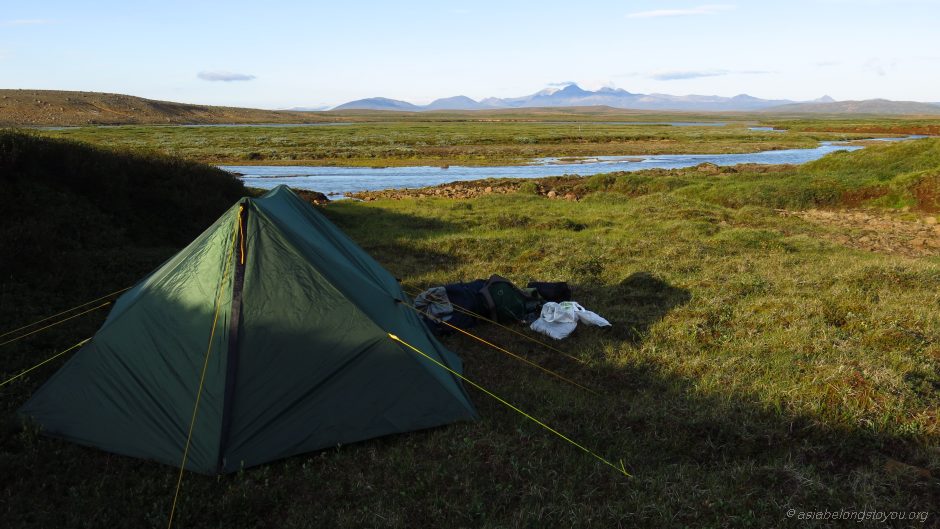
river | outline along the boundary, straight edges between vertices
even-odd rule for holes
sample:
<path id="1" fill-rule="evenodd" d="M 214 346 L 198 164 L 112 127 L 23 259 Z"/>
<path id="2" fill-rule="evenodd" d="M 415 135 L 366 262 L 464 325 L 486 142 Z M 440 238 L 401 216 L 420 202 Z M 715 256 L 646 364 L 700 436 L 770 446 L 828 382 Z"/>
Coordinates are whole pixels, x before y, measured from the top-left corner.
<path id="1" fill-rule="evenodd" d="M 340 195 L 359 191 L 426 187 L 456 181 L 476 180 L 488 178 L 536 178 L 566 174 L 586 176 L 617 171 L 637 171 L 656 168 L 669 169 L 690 167 L 705 163 L 727 166 L 750 163 L 763 164 L 800 164 L 815 160 L 835 151 L 854 151 L 865 147 L 837 142 L 822 142 L 817 148 L 777 150 L 740 154 L 682 154 L 635 156 L 601 156 L 584 158 L 575 163 L 565 163 L 572 159 L 540 158 L 527 165 L 478 167 L 452 166 L 446 168 L 426 166 L 374 168 L 364 167 L 290 166 L 219 166 L 223 169 L 238 174 L 247 186 L 268 189 L 284 184 L 300 189 L 309 189 L 332 195 Z M 880 138 L 881 142 L 921 138 L 925 136 L 914 135 L 901 138 Z"/>

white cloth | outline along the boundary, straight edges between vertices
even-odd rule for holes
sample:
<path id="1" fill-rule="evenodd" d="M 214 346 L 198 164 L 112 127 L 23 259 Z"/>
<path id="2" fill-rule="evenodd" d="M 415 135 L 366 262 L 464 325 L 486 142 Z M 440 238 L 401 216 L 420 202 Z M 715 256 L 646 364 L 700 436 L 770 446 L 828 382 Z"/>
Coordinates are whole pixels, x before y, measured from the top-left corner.
<path id="1" fill-rule="evenodd" d="M 531 324 L 530 328 L 535 331 L 546 335 L 558 340 L 564 339 L 574 331 L 579 322 L 597 326 L 611 326 L 609 321 L 597 314 L 586 309 L 578 303 L 573 301 L 566 301 L 560 303 L 548 302 L 543 305 L 540 317 Z"/>

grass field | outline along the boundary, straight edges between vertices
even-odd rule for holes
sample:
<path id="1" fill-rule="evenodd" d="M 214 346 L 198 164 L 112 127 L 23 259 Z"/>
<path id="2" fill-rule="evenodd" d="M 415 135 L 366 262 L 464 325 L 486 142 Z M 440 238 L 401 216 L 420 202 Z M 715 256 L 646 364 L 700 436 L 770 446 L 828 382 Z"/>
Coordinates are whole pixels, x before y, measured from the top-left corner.
<path id="1" fill-rule="evenodd" d="M 816 147 L 819 141 L 872 137 L 872 133 L 791 132 L 785 133 L 749 130 L 746 123 L 699 127 L 578 122 L 490 122 L 486 121 L 436 122 L 406 121 L 299 127 L 90 127 L 41 132 L 45 135 L 82 141 L 97 145 L 180 156 L 187 159 L 216 164 L 387 166 L 416 165 L 494 165 L 523 164 L 535 157 L 699 153 L 743 153 L 767 150 Z"/>
<path id="2" fill-rule="evenodd" d="M 940 481 L 940 257 L 911 258 L 857 251 L 827 241 L 828 228 L 777 214 L 772 207 L 844 207 L 855 189 L 891 189 L 870 206 L 902 206 L 936 214 L 930 202 L 940 168 L 940 140 L 925 140 L 831 156 L 796 170 L 765 173 L 600 175 L 584 180 L 580 201 L 553 200 L 527 192 L 459 200 L 433 198 L 334 203 L 322 210 L 411 289 L 500 273 L 521 284 L 531 279 L 569 281 L 579 302 L 613 321 L 612 329 L 580 328 L 558 347 L 582 361 L 576 362 L 491 325 L 475 329 L 481 336 L 600 392 L 592 396 L 459 335 L 444 339 L 464 359 L 467 376 L 609 460 L 622 461 L 633 478 L 624 477 L 476 390 L 469 390 L 482 420 L 322 450 L 220 478 L 187 474 L 177 517 L 177 527 L 829 527 L 831 522 L 797 522 L 787 511 L 930 511 L 927 522 L 878 524 L 884 526 L 937 526 Z M 49 265 L 22 266 L 0 278 L 0 311 L 5 330 L 128 284 L 161 261 L 241 189 L 195 189 L 175 203 L 145 202 L 138 222 L 131 207 L 155 184 L 146 175 L 168 173 L 160 186 L 172 189 L 203 168 L 177 161 L 129 156 L 109 163 L 109 152 L 55 142 L 60 151 L 21 138 L 0 142 L 0 167 L 16 176 L 18 198 L 35 197 L 1 225 L 8 247 L 29 247 L 14 235 L 41 217 L 31 237 L 52 244 L 68 239 Z M 173 468 L 108 454 L 43 437 L 17 426 L 12 413 L 62 362 L 57 361 L 0 390 L 6 427 L 0 447 L 0 512 L 7 527 L 165 526 L 177 471 Z M 1 375 L 7 377 L 94 332 L 104 315 L 89 315 L 4 348 Z M 64 152 L 88 161 L 81 174 L 123 169 L 128 184 L 108 191 L 115 208 L 96 202 L 95 179 L 61 191 L 78 173 L 51 179 Z M 173 214 L 166 231 L 148 232 L 166 210 Z M 2 165 L 12 152 L 28 163 Z M 45 256 L 42 247 L 26 255 Z"/>
<path id="3" fill-rule="evenodd" d="M 786 118 L 778 116 L 767 116 L 765 123 L 792 131 L 810 132 L 815 131 L 825 131 L 859 133 L 906 134 L 940 135 L 940 119 L 934 118 L 859 116 L 852 117 L 832 115 L 828 116 L 803 117 L 793 116 Z"/>

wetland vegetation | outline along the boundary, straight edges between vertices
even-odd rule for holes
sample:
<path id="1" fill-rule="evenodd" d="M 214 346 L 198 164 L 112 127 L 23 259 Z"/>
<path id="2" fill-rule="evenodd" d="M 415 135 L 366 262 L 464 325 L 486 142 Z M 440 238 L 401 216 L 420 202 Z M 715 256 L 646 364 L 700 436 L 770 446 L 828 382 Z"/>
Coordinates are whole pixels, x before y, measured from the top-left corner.
<path id="1" fill-rule="evenodd" d="M 467 376 L 597 452 L 626 466 L 629 479 L 562 442 L 480 392 L 469 390 L 482 420 L 322 450 L 220 478 L 187 474 L 177 516 L 179 526 L 296 527 L 450 527 L 781 526 L 790 510 L 931 511 L 927 524 L 935 523 L 940 482 L 940 257 L 934 254 L 914 258 L 883 251 L 864 251 L 839 243 L 838 228 L 778 212 L 775 208 L 896 210 L 903 222 L 936 222 L 940 140 L 926 139 L 832 155 L 801 167 L 722 171 L 681 170 L 603 175 L 567 181 L 576 200 L 550 199 L 542 185 L 567 193 L 561 180 L 532 181 L 504 193 L 484 192 L 460 199 L 424 195 L 331 203 L 321 210 L 412 290 L 499 273 L 521 284 L 530 279 L 570 281 L 578 301 L 614 322 L 612 329 L 581 328 L 560 347 L 579 363 L 490 325 L 474 332 L 599 392 L 600 397 L 575 389 L 469 339 L 450 335 L 445 344 L 463 357 Z M 225 157 L 243 155 L 237 141 L 260 133 L 247 130 L 124 128 L 41 133 L 109 145 L 101 148 L 21 133 L 0 132 L 0 179 L 10 207 L 0 222 L 3 246 L 16 258 L 2 262 L 0 313 L 5 331 L 128 285 L 183 246 L 242 194 L 250 191 L 224 172 L 154 150 L 198 160 L 219 148 Z M 0 453 L 3 520 L 8 527 L 165 526 L 177 469 L 84 448 L 21 429 L 14 410 L 63 363 L 61 358 L 0 389 L 5 428 Z M 553 126 L 444 125 L 437 129 L 411 124 L 329 128 L 331 134 L 390 135 L 403 146 L 444 130 L 461 149 L 494 138 L 493 146 L 512 146 L 505 160 L 529 155 L 524 146 L 568 149 L 574 136 Z M 4 347 L 0 376 L 5 379 L 93 333 L 106 315 L 98 311 Z M 736 142 L 764 135 L 732 127 L 653 129 L 638 126 L 631 132 L 663 147 L 679 133 L 685 146 L 738 148 Z M 766 135 L 774 141 L 816 142 L 828 133 Z M 625 130 L 599 129 L 591 148 L 625 136 Z M 381 163 L 405 158 L 363 142 L 361 152 L 381 152 Z M 512 144 L 522 130 L 546 143 Z"/>
<path id="2" fill-rule="evenodd" d="M 488 120 L 478 114 L 472 119 L 458 114 L 447 120 L 436 121 L 424 116 L 398 116 L 399 121 L 358 122 L 335 126 L 221 127 L 134 126 L 69 128 L 40 131 L 45 135 L 70 139 L 120 149 L 159 153 L 212 164 L 235 165 L 436 166 L 461 165 L 479 166 L 525 164 L 534 158 L 620 155 L 749 153 L 768 150 L 811 148 L 826 140 L 846 140 L 904 134 L 909 130 L 918 131 L 940 120 L 911 122 L 867 131 L 848 130 L 861 125 L 834 124 L 831 128 L 824 120 L 809 128 L 801 122 L 773 122 L 777 127 L 793 127 L 786 133 L 750 129 L 758 116 L 711 116 L 712 121 L 721 118 L 725 126 L 670 126 L 665 122 L 696 121 L 697 115 L 665 115 L 657 114 L 603 115 L 607 120 L 573 120 L 571 115 L 543 117 L 536 114 L 523 114 L 514 119 Z M 368 115 L 384 119 L 386 114 L 374 112 Z M 360 120 L 363 114 L 352 114 Z"/>

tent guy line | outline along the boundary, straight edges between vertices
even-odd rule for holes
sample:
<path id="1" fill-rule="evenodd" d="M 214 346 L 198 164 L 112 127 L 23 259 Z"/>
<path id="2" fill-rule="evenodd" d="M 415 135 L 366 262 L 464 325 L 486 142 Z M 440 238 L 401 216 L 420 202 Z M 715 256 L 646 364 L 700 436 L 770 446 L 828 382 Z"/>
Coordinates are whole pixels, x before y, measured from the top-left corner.
<path id="1" fill-rule="evenodd" d="M 180 467 L 211 330 L 204 327 L 219 313 L 185 470 L 210 475 L 228 473 L 332 446 L 479 418 L 458 378 L 425 365 L 386 339 L 384 329 L 390 329 L 458 371 L 463 369 L 460 357 L 442 346 L 413 312 L 393 303 L 404 295 L 396 279 L 342 231 L 308 203 L 283 186 L 260 197 L 244 197 L 187 246 L 122 295 L 97 333 L 17 410 L 20 416 L 39 425 L 43 434 L 108 451 Z M 245 266 L 241 266 L 240 245 L 230 254 L 233 233 L 244 233 Z M 217 305 L 218 286 L 227 262 L 228 272 L 222 287 L 221 305 Z M 241 205 L 248 216 L 240 229 L 234 224 Z"/>
<path id="2" fill-rule="evenodd" d="M 244 197 L 190 244 L 121 295 L 97 333 L 19 375 L 14 379 L 75 349 L 81 348 L 17 410 L 21 417 L 38 425 L 44 434 L 112 452 L 180 467 L 166 527 L 172 528 L 186 470 L 210 475 L 227 473 L 327 447 L 480 418 L 461 382 L 466 382 L 622 474 L 629 476 L 622 462 L 619 467 L 462 375 L 462 359 L 439 343 L 411 307 L 398 307 L 407 296 L 398 280 L 322 214 L 283 185 L 260 197 Z M 402 346 L 418 353 L 443 371 L 417 358 Z M 171 332 L 150 332 L 155 327 Z"/>
<path id="3" fill-rule="evenodd" d="M 446 370 L 463 381 L 467 383 L 532 421 L 541 426 L 545 429 L 619 472 L 628 477 L 634 477 L 626 471 L 622 459 L 619 466 L 614 464 L 608 460 L 573 440 L 517 407 L 459 373 L 455 371 L 393 334 L 389 333 L 388 337 L 392 340 L 409 349 L 421 355 L 440 367 Z"/>
<path id="4" fill-rule="evenodd" d="M 437 322 L 445 325 L 490 347 L 528 364 L 550 375 L 595 395 L 600 395 L 599 393 L 554 371 L 548 369 L 520 355 L 513 353 L 508 350 L 471 333 L 444 320 L 422 311 L 416 307 L 399 299 L 400 303 L 410 308 L 420 314 L 430 318 Z"/>
<path id="5" fill-rule="evenodd" d="M 453 303 L 453 309 L 465 314 L 485 321 L 496 325 L 504 329 L 520 336 L 528 340 L 560 354 L 570 359 L 582 364 L 588 364 L 585 361 L 537 339 L 498 322 L 487 317 Z M 413 298 L 419 294 L 411 289 L 403 288 L 404 291 Z"/>
<path id="6" fill-rule="evenodd" d="M 0 383 L 0 388 L 45 364 L 83 345 L 92 339 L 89 337 L 64 350 L 41 362 Z"/>
<path id="7" fill-rule="evenodd" d="M 6 345 L 55 326 L 75 318 L 94 311 L 109 305 L 113 302 L 109 301 L 80 313 L 72 315 L 56 322 L 34 330 L 1 343 L 0 346 Z"/>
<path id="8" fill-rule="evenodd" d="M 173 521 L 182 483 L 194 428 L 196 421 L 210 356 L 221 307 L 221 301 L 225 283 L 227 279 L 235 246 L 236 240 L 240 238 L 242 243 L 241 264 L 244 264 L 244 234 L 242 224 L 242 214 L 245 208 L 240 204 L 239 209 L 239 215 L 236 220 L 238 227 L 232 235 L 232 241 L 225 262 L 225 268 L 217 287 L 217 295 L 215 305 L 215 311 L 198 387 L 195 397 L 195 401 L 179 472 L 172 504 L 168 519 L 168 529 L 172 527 Z"/>
<path id="9" fill-rule="evenodd" d="M 57 317 L 79 309 L 91 304 L 126 291 L 134 286 L 129 286 L 108 294 L 86 302 L 66 310 L 12 330 L 0 334 L 0 338 L 21 331 Z"/>

